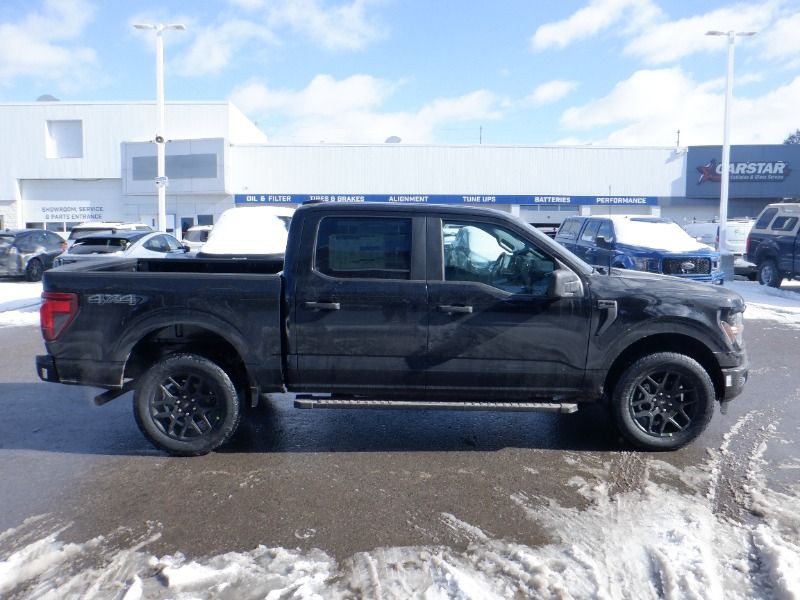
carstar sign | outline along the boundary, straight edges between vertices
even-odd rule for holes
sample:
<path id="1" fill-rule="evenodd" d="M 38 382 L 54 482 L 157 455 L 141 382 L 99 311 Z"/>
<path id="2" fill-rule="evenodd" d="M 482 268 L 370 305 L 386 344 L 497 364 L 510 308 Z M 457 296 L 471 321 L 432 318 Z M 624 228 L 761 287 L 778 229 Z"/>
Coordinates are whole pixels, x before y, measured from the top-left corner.
<path id="1" fill-rule="evenodd" d="M 800 165 L 800 145 L 748 145 L 731 147 L 730 176 L 730 198 L 759 198 L 770 199 L 800 196 L 800 177 L 792 176 L 793 166 Z M 689 146 L 687 157 L 686 198 L 719 198 L 722 168 L 720 146 Z"/>

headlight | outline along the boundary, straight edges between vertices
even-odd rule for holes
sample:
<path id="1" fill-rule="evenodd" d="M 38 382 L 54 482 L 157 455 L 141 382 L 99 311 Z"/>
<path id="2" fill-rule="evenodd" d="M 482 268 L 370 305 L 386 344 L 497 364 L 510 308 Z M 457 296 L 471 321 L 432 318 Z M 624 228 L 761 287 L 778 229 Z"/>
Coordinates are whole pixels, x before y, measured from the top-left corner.
<path id="1" fill-rule="evenodd" d="M 636 257 L 633 258 L 634 266 L 635 270 L 646 271 L 652 271 L 656 270 L 656 260 L 648 258 Z"/>
<path id="2" fill-rule="evenodd" d="M 720 326 L 731 346 L 741 348 L 743 344 L 743 328 L 744 324 L 743 317 L 743 312 L 737 312 L 733 313 L 728 313 L 725 317 L 720 319 Z"/>

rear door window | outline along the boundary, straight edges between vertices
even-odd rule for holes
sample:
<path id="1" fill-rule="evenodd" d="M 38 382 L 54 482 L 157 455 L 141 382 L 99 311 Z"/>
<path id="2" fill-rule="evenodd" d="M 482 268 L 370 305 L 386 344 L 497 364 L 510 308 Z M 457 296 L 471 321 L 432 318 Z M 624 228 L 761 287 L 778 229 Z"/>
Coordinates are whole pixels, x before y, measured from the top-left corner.
<path id="1" fill-rule="evenodd" d="M 778 212 L 778 208 L 772 208 L 765 211 L 759 218 L 754 227 L 757 229 L 765 229 Z"/>
<path id="2" fill-rule="evenodd" d="M 325 275 L 338 278 L 357 278 L 409 280 L 411 271 L 412 223 L 411 218 L 385 217 L 325 217 L 319 223 L 315 252 L 315 269 Z"/>

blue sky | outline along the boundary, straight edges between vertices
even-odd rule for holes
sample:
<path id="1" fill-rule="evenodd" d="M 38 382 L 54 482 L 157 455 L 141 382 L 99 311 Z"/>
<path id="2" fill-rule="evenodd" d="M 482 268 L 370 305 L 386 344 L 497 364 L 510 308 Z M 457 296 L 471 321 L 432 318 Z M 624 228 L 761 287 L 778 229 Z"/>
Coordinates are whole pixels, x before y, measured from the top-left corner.
<path id="1" fill-rule="evenodd" d="M 0 4 L 0 102 L 32 101 L 46 92 L 66 101 L 141 101 L 155 98 L 154 35 L 132 29 L 134 22 L 184 23 L 188 30 L 166 34 L 166 100 L 232 100 L 276 143 L 380 143 L 393 134 L 405 143 L 574 144 L 671 146 L 681 129 L 681 145 L 721 143 L 727 40 L 703 35 L 709 29 L 759 32 L 755 37 L 737 40 L 731 142 L 736 143 L 779 143 L 800 125 L 800 0 L 759 0 L 747 2 L 639 0 L 578 0 L 555 2 L 528 0 L 222 0 L 183 1 L 59 0 L 4 0 Z"/>

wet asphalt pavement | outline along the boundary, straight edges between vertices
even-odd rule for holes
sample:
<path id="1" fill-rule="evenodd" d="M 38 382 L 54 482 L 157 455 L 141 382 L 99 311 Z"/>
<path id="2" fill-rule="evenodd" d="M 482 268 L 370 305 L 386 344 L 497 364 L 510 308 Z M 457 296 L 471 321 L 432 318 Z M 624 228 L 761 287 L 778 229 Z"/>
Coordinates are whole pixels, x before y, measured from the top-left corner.
<path id="1" fill-rule="evenodd" d="M 449 512 L 493 536 L 533 546 L 551 541 L 511 498 L 520 493 L 533 500 L 579 506 L 585 502 L 567 482 L 573 475 L 570 456 L 610 463 L 610 489 L 622 491 L 640 486 L 648 460 L 661 460 L 680 468 L 703 463 L 741 416 L 753 414 L 737 436 L 728 440 L 732 456 L 750 454 L 773 424 L 784 442 L 768 446 L 769 478 L 778 489 L 797 480 L 798 469 L 777 468 L 800 457 L 796 441 L 800 436 L 800 370 L 796 369 L 799 332 L 770 322 L 747 321 L 745 336 L 751 360 L 751 378 L 743 395 L 732 404 L 727 415 L 716 413 L 708 430 L 691 446 L 668 454 L 633 453 L 620 441 L 602 407 L 583 409 L 574 415 L 425 411 L 295 410 L 289 396 L 276 396 L 249 414 L 233 442 L 219 452 L 199 458 L 171 458 L 151 448 L 134 424 L 130 393 L 100 408 L 92 405 L 93 389 L 41 383 L 34 372 L 34 356 L 44 351 L 38 327 L 0 327 L 0 508 L 0 531 L 18 527 L 26 518 L 43 515 L 50 524 L 69 525 L 60 538 L 83 542 L 95 536 L 116 533 L 121 545 L 157 528 L 161 536 L 146 546 L 155 555 L 181 552 L 191 557 L 249 550 L 261 545 L 303 549 L 321 548 L 340 560 L 376 547 L 434 545 L 465 547 L 470 540 L 440 517 Z M 725 461 L 717 500 L 718 510 L 736 512 L 735 494 L 746 478 L 744 462 Z"/>

